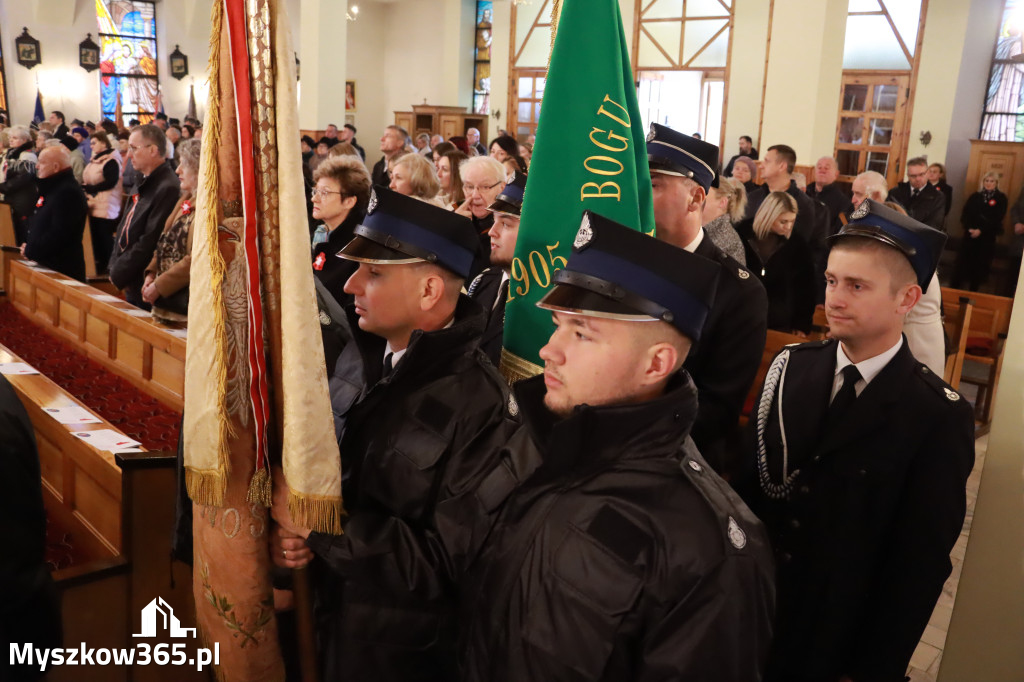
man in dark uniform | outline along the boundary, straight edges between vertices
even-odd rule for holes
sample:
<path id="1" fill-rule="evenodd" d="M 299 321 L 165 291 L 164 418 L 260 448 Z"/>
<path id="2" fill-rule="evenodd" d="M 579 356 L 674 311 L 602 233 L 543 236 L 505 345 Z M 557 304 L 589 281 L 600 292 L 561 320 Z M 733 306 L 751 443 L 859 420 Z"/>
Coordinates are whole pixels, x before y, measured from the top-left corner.
<path id="1" fill-rule="evenodd" d="M 415 537 L 434 533 L 434 509 L 474 474 L 476 447 L 486 452 L 496 448 L 484 446 L 504 426 L 507 385 L 477 346 L 486 321 L 482 308 L 460 292 L 477 254 L 478 237 L 467 218 L 378 186 L 371 196 L 365 221 L 355 228 L 355 238 L 338 254 L 360 264 L 344 288 L 355 300 L 346 310 L 353 338 L 341 352 L 330 379 L 332 407 L 342 455 L 343 494 L 350 517 L 340 537 L 293 527 L 285 504 L 275 499 L 274 516 L 282 528 L 274 533 L 282 548 L 273 555 L 279 565 L 293 567 L 310 560 L 308 550 L 293 536 L 306 537 L 305 544 L 331 568 L 317 584 L 324 679 L 383 680 L 449 680 L 454 678 L 453 604 L 447 594 L 414 594 L 406 589 L 383 589 L 370 579 L 350 572 L 351 558 L 361 558 L 381 580 L 398 571 L 378 539 L 382 527 L 399 524 Z"/>
<path id="2" fill-rule="evenodd" d="M 928 182 L 927 175 L 928 161 L 922 157 L 917 157 L 907 161 L 907 182 L 901 182 L 889 192 L 887 201 L 895 201 L 905 208 L 910 217 L 937 230 L 944 231 L 945 207 L 945 198 L 942 192 Z"/>
<path id="3" fill-rule="evenodd" d="M 465 521 L 490 512 L 497 518 L 478 557 L 461 584 L 460 675 L 467 682 L 718 679 L 739 682 L 758 680 L 769 640 L 773 601 L 771 552 L 761 524 L 688 442 L 687 434 L 697 414 L 697 392 L 682 364 L 692 341 L 699 339 L 717 289 L 718 265 L 586 211 L 566 267 L 554 273 L 554 286 L 537 305 L 551 311 L 557 328 L 540 354 L 545 363 L 545 374 L 516 383 L 513 409 L 525 420 L 473 496 L 482 514 L 463 514 Z"/>
<path id="4" fill-rule="evenodd" d="M 488 313 L 488 320 L 480 343 L 481 347 L 495 366 L 499 366 L 502 347 L 505 312 L 512 262 L 514 255 L 527 176 L 523 173 L 513 173 L 493 203 L 488 207 L 494 216 L 494 222 L 488 233 L 490 238 L 490 265 L 473 280 L 468 289 L 468 295 L 479 303 Z"/>
<path id="5" fill-rule="evenodd" d="M 767 326 L 767 296 L 763 285 L 742 266 L 715 246 L 702 228 L 702 207 L 709 187 L 717 186 L 718 178 L 714 170 L 719 152 L 717 147 L 657 124 L 652 124 L 647 144 L 653 191 L 656 235 L 662 240 L 720 264 L 722 273 L 718 281 L 715 299 L 699 342 L 695 340 L 684 365 L 696 384 L 699 396 L 699 412 L 691 436 L 705 458 L 721 475 L 731 474 L 732 467 L 728 454 L 730 441 L 735 439 L 739 415 L 759 367 L 765 343 Z"/>
<path id="6" fill-rule="evenodd" d="M 784 348 L 769 368 L 756 414 L 756 457 L 750 457 L 749 475 L 737 487 L 769 529 L 778 562 L 778 616 L 766 680 L 833 682 L 841 680 L 903 680 L 910 659 L 951 570 L 949 554 L 960 533 L 965 513 L 965 483 L 975 460 L 972 406 L 912 355 L 902 331 L 904 318 L 931 281 L 946 235 L 866 198 L 834 239 L 826 273 L 826 310 L 832 339 Z"/>

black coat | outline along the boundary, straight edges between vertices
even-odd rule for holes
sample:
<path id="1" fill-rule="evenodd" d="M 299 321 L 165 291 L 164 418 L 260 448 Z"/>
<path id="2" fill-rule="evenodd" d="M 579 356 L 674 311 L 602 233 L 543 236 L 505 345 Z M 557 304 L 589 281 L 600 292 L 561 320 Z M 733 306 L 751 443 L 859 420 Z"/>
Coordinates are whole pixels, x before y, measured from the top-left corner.
<path id="1" fill-rule="evenodd" d="M 945 216 L 950 212 L 953 193 L 953 188 L 946 181 L 941 181 L 933 186 L 941 192 L 945 199 Z"/>
<path id="2" fill-rule="evenodd" d="M 140 300 L 145 270 L 152 258 L 159 238 L 180 197 L 180 183 L 174 172 L 167 163 L 163 163 L 141 181 L 137 194 L 132 196 L 117 229 L 114 246 L 108 267 L 111 281 L 116 287 L 136 296 Z"/>
<path id="3" fill-rule="evenodd" d="M 388 172 L 386 157 L 382 156 L 374 165 L 371 172 L 371 180 L 373 185 L 378 185 L 386 187 L 390 186 L 390 178 Z"/>
<path id="4" fill-rule="evenodd" d="M 764 263 L 754 245 L 757 241 L 749 219 L 737 224 L 737 229 L 743 241 L 747 260 L 747 266 L 762 282 L 767 293 L 767 328 L 785 332 L 799 331 L 807 333 L 811 331 L 817 298 L 819 280 L 813 255 L 805 242 L 794 230 L 789 239 L 783 239 L 778 249 Z"/>
<path id="5" fill-rule="evenodd" d="M 28 236 L 25 246 L 25 257 L 82 282 L 86 279 L 83 244 L 83 236 L 88 207 L 85 193 L 69 168 L 68 168 L 48 177 L 37 180 L 40 191 L 40 204 L 28 222 Z"/>
<path id="6" fill-rule="evenodd" d="M 819 192 L 814 183 L 809 183 L 807 189 L 807 195 L 811 198 L 822 202 L 828 209 L 827 223 L 829 236 L 836 233 L 841 226 L 840 216 L 849 213 L 853 209 L 850 197 L 835 183 L 827 185 Z"/>
<path id="7" fill-rule="evenodd" d="M 887 201 L 895 201 L 905 208 L 908 214 L 913 218 L 943 232 L 946 212 L 945 205 L 945 198 L 942 192 L 927 182 L 916 198 L 912 199 L 912 189 L 909 182 L 901 182 L 888 193 Z"/>
<path id="8" fill-rule="evenodd" d="M 961 214 L 961 223 L 964 229 L 964 239 L 971 239 L 967 231 L 971 229 L 977 229 L 981 231 L 980 239 L 995 240 L 997 236 L 1003 232 L 1003 220 L 1006 215 L 1008 207 L 1008 199 L 1006 195 L 997 189 L 991 196 L 986 197 L 983 192 L 975 192 L 966 201 Z"/>
<path id="9" fill-rule="evenodd" d="M 31 643 L 38 649 L 60 646 L 61 636 L 60 602 L 44 558 L 47 519 L 43 503 L 39 459 L 33 427 L 25 409 L 7 378 L 0 375 L 0 467 L 5 492 L 0 497 L 0 512 L 5 520 L 0 526 L 0 541 L 8 550 L 0 553 L 0 579 L 5 588 L 4 598 L 0 598 L 0 641 L 7 643 Z M 12 670 L 4 660 L 5 680 L 33 680 L 40 677 L 38 666 L 14 666 Z"/>
<path id="10" fill-rule="evenodd" d="M 698 389 L 699 406 L 692 437 L 705 459 L 721 474 L 731 474 L 731 464 L 727 455 L 728 443 L 735 435 L 740 414 L 760 364 L 766 336 L 768 304 L 765 289 L 746 268 L 722 252 L 706 234 L 694 253 L 720 264 L 722 269 L 716 288 L 714 304 L 704 324 L 700 341 L 693 345 L 684 363 Z"/>
<path id="11" fill-rule="evenodd" d="M 775 485 L 782 480 L 782 460 L 788 450 L 789 472 L 797 471 L 787 498 L 775 500 L 765 493 L 756 470 L 755 446 L 751 448 L 749 474 L 737 488 L 769 529 L 778 562 L 778 613 L 768 680 L 833 682 L 845 674 L 856 680 L 901 680 L 951 569 L 949 554 L 959 536 L 965 513 L 965 484 L 974 462 L 974 425 L 971 405 L 913 357 L 904 337 L 902 348 L 857 398 L 839 425 L 826 433 L 823 426 L 835 374 L 837 342 L 830 340 L 791 347 L 784 378 L 783 414 L 787 451 L 781 437 L 778 399 L 771 398 L 765 437 L 767 469 Z"/>
<path id="12" fill-rule="evenodd" d="M 495 513 L 496 521 L 479 556 L 463 582 L 460 627 L 460 678 L 468 682 L 626 680 L 758 680 L 770 637 L 773 602 L 771 553 L 761 524 L 691 446 L 683 446 L 696 411 L 696 390 L 682 371 L 664 396 L 642 404 L 608 407 L 580 407 L 560 422 L 543 405 L 543 376 L 518 382 L 514 390 L 525 424 L 512 438 L 499 463 L 475 494 L 482 511 Z"/>
<path id="13" fill-rule="evenodd" d="M 504 427 L 508 387 L 478 347 L 485 317 L 478 304 L 462 296 L 452 327 L 428 333 L 415 330 L 407 351 L 388 378 L 381 379 L 385 340 L 361 330 L 353 308 L 347 309 L 354 340 L 343 349 L 330 380 L 332 406 L 342 454 L 344 500 L 350 517 L 343 536 L 312 533 L 307 543 L 332 568 L 319 583 L 321 645 L 326 661 L 324 679 L 395 680 L 451 680 L 454 676 L 453 600 L 450 591 L 414 592 L 397 576 L 386 590 L 379 583 L 399 574 L 405 563 L 397 562 L 389 530 L 399 525 L 407 535 L 420 536 L 435 533 L 434 512 L 439 503 L 464 488 L 493 447 L 484 444 Z M 355 573 L 360 568 L 371 575 Z"/>
<path id="14" fill-rule="evenodd" d="M 795 181 L 791 180 L 787 193 L 796 200 L 798 208 L 796 220 L 792 233 L 801 236 L 810 249 L 815 263 L 823 262 L 826 252 L 826 241 L 828 230 L 827 219 L 823 219 L 818 213 L 813 200 L 805 193 L 798 188 Z M 747 195 L 748 199 L 746 217 L 752 219 L 763 201 L 771 191 L 766 183 Z"/>
<path id="15" fill-rule="evenodd" d="M 495 367 L 499 366 L 503 341 L 503 332 L 508 288 L 504 288 L 505 295 L 497 301 L 499 293 L 502 289 L 503 271 L 495 266 L 485 270 L 473 280 L 468 288 L 468 295 L 480 304 L 488 317 L 479 345 Z"/>
<path id="16" fill-rule="evenodd" d="M 329 233 L 327 241 L 316 245 L 312 251 L 312 265 L 315 277 L 321 281 L 339 304 L 345 306 L 352 302 L 352 295 L 344 293 L 345 283 L 358 268 L 358 262 L 337 257 L 337 253 L 354 238 L 354 228 L 360 224 L 364 216 L 353 209 L 336 229 Z"/>
<path id="17" fill-rule="evenodd" d="M 15 149 L 8 150 L 2 161 L 7 168 L 5 180 L 0 186 L 0 190 L 5 202 L 11 205 L 16 236 L 18 244 L 24 243 L 27 233 L 27 221 L 34 211 L 38 195 L 35 172 L 35 162 L 20 158 L 23 153 L 34 153 L 33 142 L 29 141 Z"/>
<path id="18" fill-rule="evenodd" d="M 725 168 L 722 172 L 721 175 L 725 177 L 731 177 L 733 168 L 736 160 L 742 156 L 746 156 L 754 161 L 758 160 L 758 152 L 756 148 L 752 148 L 750 153 L 746 154 L 740 153 L 731 157 Z"/>

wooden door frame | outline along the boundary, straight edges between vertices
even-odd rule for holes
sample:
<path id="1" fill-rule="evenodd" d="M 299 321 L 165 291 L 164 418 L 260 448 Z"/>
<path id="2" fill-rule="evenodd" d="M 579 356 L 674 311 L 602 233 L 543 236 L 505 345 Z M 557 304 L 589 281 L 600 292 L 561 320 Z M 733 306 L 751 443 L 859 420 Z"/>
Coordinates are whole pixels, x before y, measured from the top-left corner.
<path id="1" fill-rule="evenodd" d="M 542 0 L 540 6 L 520 47 L 517 50 L 517 23 L 518 5 L 513 2 L 510 13 L 510 33 L 508 67 L 507 98 L 508 105 L 507 129 L 514 138 L 518 125 L 518 77 L 517 72 L 521 70 L 536 70 L 546 72 L 548 67 L 518 67 L 517 62 L 535 29 L 546 27 L 552 27 L 552 23 L 541 23 L 539 20 L 552 0 Z"/>
<path id="2" fill-rule="evenodd" d="M 869 87 L 868 96 L 870 102 L 873 98 L 874 87 L 878 85 L 892 84 L 906 88 L 907 92 L 898 94 L 896 109 L 893 113 L 893 136 L 888 147 L 889 162 L 887 167 L 886 180 L 889 186 L 893 186 L 901 180 L 908 150 L 910 118 L 909 101 L 910 97 L 909 72 L 905 70 L 882 71 L 878 70 L 845 70 L 841 76 L 839 105 L 837 112 L 835 133 L 833 139 L 833 154 L 838 159 L 839 150 L 839 136 L 844 116 L 843 101 L 846 85 L 861 79 Z M 843 182 L 851 182 L 854 176 L 845 176 L 840 177 Z M 866 118 L 870 111 L 864 111 L 859 113 Z M 869 147 L 865 140 L 859 147 Z M 858 165 L 858 173 L 866 170 Z M 896 81 L 888 84 L 884 81 Z"/>

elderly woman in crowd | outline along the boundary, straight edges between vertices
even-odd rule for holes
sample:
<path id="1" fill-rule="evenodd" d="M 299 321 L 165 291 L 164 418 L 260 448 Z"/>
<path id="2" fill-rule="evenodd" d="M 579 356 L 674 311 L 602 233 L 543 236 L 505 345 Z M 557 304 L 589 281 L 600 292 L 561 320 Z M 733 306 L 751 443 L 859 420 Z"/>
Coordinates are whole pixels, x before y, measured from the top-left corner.
<path id="1" fill-rule="evenodd" d="M 192 240 L 192 225 L 195 215 L 195 200 L 201 143 L 197 140 L 182 140 L 176 149 L 179 165 L 176 172 L 180 180 L 181 197 L 167 221 L 158 241 L 153 258 L 146 269 L 145 279 L 141 293 L 144 301 L 151 304 L 153 317 L 161 321 L 184 322 L 187 318 Z"/>
<path id="2" fill-rule="evenodd" d="M 436 166 L 437 174 L 445 206 L 451 209 L 457 209 L 466 199 L 463 189 L 460 168 L 461 163 L 467 159 L 467 155 L 457 150 L 443 154 L 437 161 Z"/>
<path id="3" fill-rule="evenodd" d="M 466 200 L 457 208 L 456 212 L 471 218 L 480 238 L 484 267 L 489 264 L 490 240 L 488 233 L 494 222 L 494 215 L 488 208 L 505 186 L 506 178 L 506 171 L 503 165 L 492 157 L 477 156 L 469 158 L 461 163 L 459 169 L 462 180 L 462 187 Z"/>
<path id="4" fill-rule="evenodd" d="M 968 198 L 962 210 L 961 221 L 964 231 L 951 284 L 953 288 L 960 288 L 966 278 L 970 290 L 977 291 L 988 277 L 992 264 L 996 239 L 1003 231 L 1003 221 L 1008 209 L 1008 197 L 998 189 L 999 177 L 995 172 L 988 172 L 982 179 L 979 190 Z"/>
<path id="5" fill-rule="evenodd" d="M 763 201 L 752 221 L 744 221 L 737 226 L 744 241 L 747 268 L 762 280 L 768 296 L 768 328 L 805 336 L 812 329 L 816 295 L 815 262 L 809 247 L 799 235 L 792 234 L 798 210 L 796 201 L 786 192 L 771 192 Z"/>
<path id="6" fill-rule="evenodd" d="M 37 158 L 29 129 L 24 126 L 15 126 L 8 129 L 8 149 L 0 164 L 0 193 L 8 204 L 12 206 L 16 241 L 20 245 L 27 239 L 26 222 L 34 211 L 38 195 L 35 179 Z"/>
<path id="7" fill-rule="evenodd" d="M 83 170 L 83 188 L 86 194 L 89 208 L 91 237 L 97 274 L 106 271 L 113 244 L 113 236 L 119 221 L 122 199 L 122 159 L 120 153 L 113 149 L 109 138 L 105 131 L 97 130 L 89 139 L 92 152 L 90 161 Z"/>
<path id="8" fill-rule="evenodd" d="M 746 208 L 746 193 L 742 183 L 733 178 L 719 178 L 719 187 L 709 189 L 703 211 L 704 229 L 714 244 L 740 264 L 745 263 L 745 254 L 742 242 L 735 228 L 736 224 L 743 219 Z"/>
<path id="9" fill-rule="evenodd" d="M 391 166 L 388 171 L 391 179 L 389 187 L 398 193 L 420 199 L 428 203 L 443 207 L 443 201 L 439 196 L 441 188 L 434 166 L 423 155 L 416 152 L 411 152 L 399 157 Z"/>
<path id="10" fill-rule="evenodd" d="M 370 174 L 359 156 L 348 156 L 330 157 L 321 163 L 314 175 L 315 186 L 312 191 L 314 220 L 321 221 L 314 233 L 312 241 L 312 265 L 315 275 L 341 305 L 346 305 L 353 297 L 343 291 L 345 283 L 358 267 L 357 262 L 334 257 L 354 236 L 354 230 L 364 218 L 369 202 L 371 187 Z"/>
<path id="11" fill-rule="evenodd" d="M 745 156 L 741 156 L 736 159 L 734 163 L 731 176 L 742 183 L 746 192 L 749 193 L 758 186 L 754 181 L 757 176 L 757 162 L 750 158 Z"/>

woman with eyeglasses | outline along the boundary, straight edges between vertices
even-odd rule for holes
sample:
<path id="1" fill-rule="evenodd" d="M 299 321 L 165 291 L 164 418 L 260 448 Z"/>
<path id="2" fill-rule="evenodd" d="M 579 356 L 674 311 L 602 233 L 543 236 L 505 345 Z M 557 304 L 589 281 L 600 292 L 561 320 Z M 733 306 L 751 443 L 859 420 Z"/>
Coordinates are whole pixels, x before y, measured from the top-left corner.
<path id="1" fill-rule="evenodd" d="M 351 302 L 352 296 L 343 291 L 345 283 L 358 266 L 357 262 L 334 257 L 354 237 L 354 228 L 359 225 L 365 215 L 369 201 L 371 186 L 370 176 L 360 158 L 356 156 L 337 156 L 328 158 L 320 163 L 314 174 L 315 185 L 311 193 L 314 219 L 320 222 L 312 236 L 312 265 L 315 275 L 342 306 Z"/>

